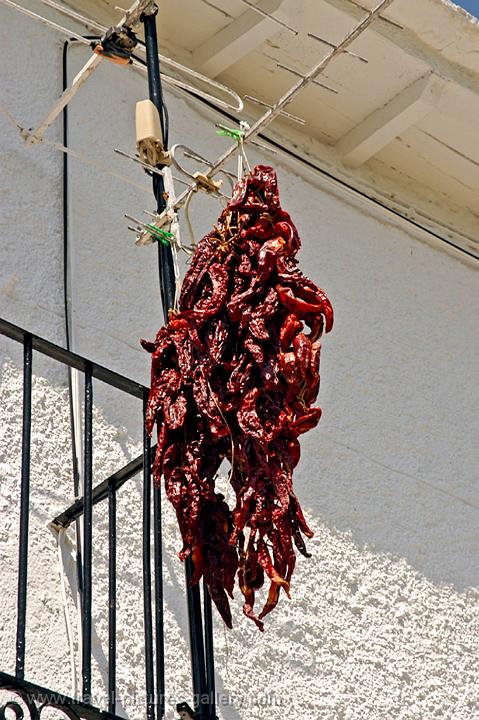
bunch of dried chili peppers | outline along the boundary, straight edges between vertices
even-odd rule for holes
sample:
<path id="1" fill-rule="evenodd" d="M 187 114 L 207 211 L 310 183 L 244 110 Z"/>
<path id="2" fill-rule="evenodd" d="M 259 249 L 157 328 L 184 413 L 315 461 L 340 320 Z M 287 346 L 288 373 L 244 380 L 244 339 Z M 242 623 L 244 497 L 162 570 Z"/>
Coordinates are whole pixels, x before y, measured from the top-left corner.
<path id="1" fill-rule="evenodd" d="M 303 536 L 312 537 L 292 485 L 292 473 L 301 456 L 298 436 L 317 425 L 322 411 L 313 405 L 319 391 L 319 337 L 333 327 L 333 310 L 324 292 L 300 272 L 295 257 L 301 241 L 288 213 L 281 208 L 274 169 L 259 165 L 236 185 L 233 196 L 213 229 L 199 243 L 182 286 L 178 312 L 173 312 L 153 343 L 142 341 L 143 347 L 152 353 L 151 388 L 147 413 L 148 431 L 157 423 L 158 440 L 154 469 L 156 483 L 163 477 L 167 494 L 175 509 L 183 541 L 181 559 L 191 555 L 194 565 L 194 584 L 204 575 L 212 598 L 227 626 L 233 625 L 228 597 L 232 597 L 236 574 L 244 597 L 243 612 L 263 630 L 262 618 L 276 606 L 281 588 L 288 594 L 296 558 L 294 547 L 308 557 Z M 236 495 L 236 506 L 232 511 L 215 487 L 215 477 L 225 457 L 231 465 L 230 481 Z M 270 582 L 268 597 L 259 615 L 254 614 L 255 593 L 263 586 L 266 576 Z"/>

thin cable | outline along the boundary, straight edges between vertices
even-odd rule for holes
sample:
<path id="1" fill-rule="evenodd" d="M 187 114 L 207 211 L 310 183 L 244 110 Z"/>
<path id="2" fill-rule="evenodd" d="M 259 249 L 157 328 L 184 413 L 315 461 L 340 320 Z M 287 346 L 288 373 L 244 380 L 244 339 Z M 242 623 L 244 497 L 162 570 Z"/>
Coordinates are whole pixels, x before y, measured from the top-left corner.
<path id="1" fill-rule="evenodd" d="M 243 139 L 241 137 L 239 144 L 239 149 L 243 159 L 246 165 L 248 172 L 251 173 L 251 168 L 245 151 Z"/>
<path id="2" fill-rule="evenodd" d="M 66 346 L 68 350 L 72 350 L 71 271 L 70 235 L 69 228 L 69 176 L 68 153 L 63 154 L 63 251 L 64 307 Z M 74 491 L 75 499 L 79 499 L 82 484 L 81 439 L 80 433 L 81 423 L 81 407 L 78 371 L 68 367 L 68 374 L 71 434 L 72 440 L 72 456 Z M 76 523 L 78 583 L 80 598 L 82 594 L 81 526 L 78 519 Z M 67 61 L 68 49 L 71 41 L 66 41 L 63 46 L 62 61 L 62 81 L 63 91 L 68 85 L 68 65 Z M 63 110 L 63 146 L 68 149 L 68 105 Z M 89 40 L 94 36 L 85 36 L 85 39 Z"/>
<path id="3" fill-rule="evenodd" d="M 181 277 L 178 259 L 178 252 L 183 249 L 181 241 L 179 221 L 177 213 L 172 208 L 176 198 L 174 188 L 174 181 L 170 167 L 165 166 L 163 171 L 164 175 L 165 189 L 166 193 L 167 211 L 171 211 L 171 221 L 170 230 L 172 237 L 170 243 L 172 253 L 175 284 L 175 292 L 174 297 L 173 310 L 177 312 L 181 288 Z"/>
<path id="4" fill-rule="evenodd" d="M 258 137 L 267 142 L 275 148 L 306 166 L 356 195 L 385 210 L 405 223 L 410 225 L 444 243 L 459 252 L 476 260 L 479 259 L 478 255 L 468 250 L 462 246 L 445 237 L 438 232 L 402 214 L 397 210 L 389 206 L 376 197 L 369 195 L 364 191 L 357 188 L 311 161 L 294 152 L 289 148 L 258 131 Z M 206 97 L 206 93 L 199 93 L 196 89 L 178 83 L 177 86 L 193 98 L 214 110 L 218 112 L 217 99 L 213 102 Z M 73 156 L 144 191 L 150 193 L 147 189 L 120 175 L 112 172 L 108 169 L 73 151 L 68 150 Z M 0 112 L 4 115 L 11 125 L 24 133 L 24 128 L 17 122 L 6 108 L 0 104 Z M 237 118 L 233 116 L 224 108 L 221 113 L 233 122 Z M 162 56 L 163 62 L 175 66 L 174 61 Z M 67 152 L 66 148 L 54 144 L 52 145 L 63 152 Z M 470 242 L 471 238 L 464 236 L 464 242 Z M 221 107 L 225 108 L 226 104 L 218 103 Z M 67 7 L 59 6 L 68 11 Z M 381 20 L 386 18 L 380 17 Z M 455 232 L 454 228 L 450 229 Z"/>
<path id="5" fill-rule="evenodd" d="M 151 192 L 144 186 L 114 171 L 92 159 L 60 143 L 42 138 L 40 143 L 49 146 L 59 151 L 70 155 L 75 158 L 100 170 L 105 173 L 122 181 L 138 189 L 151 195 Z"/>
<path id="6" fill-rule="evenodd" d="M 192 248 L 195 249 L 196 247 L 196 240 L 189 213 L 191 200 L 194 194 L 194 190 L 190 188 L 184 207 L 184 216 L 188 231 Z"/>
<path id="7" fill-rule="evenodd" d="M 179 267 L 178 256 L 178 248 L 175 237 L 171 244 L 173 260 L 174 273 L 175 283 L 175 291 L 173 309 L 176 312 L 178 308 L 179 299 L 181 291 L 181 276 Z M 178 225 L 178 220 L 177 218 L 172 225 Z"/>
<path id="8" fill-rule="evenodd" d="M 62 168 L 63 222 L 63 289 L 66 348 L 70 351 L 72 347 L 72 321 L 70 269 L 71 264 L 70 255 L 69 208 L 69 173 L 68 154 L 64 152 Z M 81 413 L 79 391 L 79 380 L 78 371 L 68 367 L 68 387 L 73 480 L 73 487 L 75 500 L 79 498 L 83 475 L 78 448 L 81 454 L 81 441 L 77 437 L 81 427 Z M 81 623 L 83 595 L 82 548 L 81 524 L 78 517 L 75 524 L 76 568 L 78 595 L 76 606 L 77 616 L 77 629 L 80 666 L 82 661 Z M 62 92 L 68 85 L 68 49 L 71 41 L 65 41 L 62 50 Z M 62 116 L 63 123 L 62 134 L 63 146 L 68 147 L 69 138 L 68 115 L 68 106 L 64 106 Z M 77 697 L 78 688 L 75 668 L 75 691 L 73 697 Z M 67 633 L 71 632 L 71 628 L 67 628 Z M 62 562 L 62 556 L 58 559 Z M 63 580 L 62 591 L 64 591 Z"/>
<path id="9" fill-rule="evenodd" d="M 405 223 L 410 225 L 444 243 L 460 253 L 479 261 L 479 256 L 473 252 L 445 237 L 438 232 L 402 214 L 397 210 L 389 206 L 373 195 L 369 195 L 363 190 L 359 189 L 325 169 L 295 152 L 286 146 L 262 133 L 258 133 L 258 137 L 283 153 L 288 157 L 292 158 L 336 184 L 340 185 L 357 196 L 366 200 L 372 204 L 382 208 Z M 148 189 L 78 153 L 57 143 L 44 140 L 42 142 L 53 147 L 101 170 L 149 194 Z M 0 104 L 0 111 L 13 127 L 23 132 L 25 131 L 17 122 L 6 108 Z M 194 241 L 194 234 L 188 216 L 186 220 L 190 236 Z M 217 108 L 205 99 L 199 99 L 203 104 L 217 111 Z M 224 117 L 236 122 L 235 117 L 223 111 Z M 471 238 L 463 236 L 465 242 L 471 242 Z M 191 186 L 186 190 L 190 195 L 193 191 Z M 450 228 L 455 234 L 460 235 L 454 228 Z M 198 100 L 196 94 L 190 93 L 194 98 Z"/>
<path id="10" fill-rule="evenodd" d="M 164 143 L 166 149 L 168 147 L 169 135 L 169 115 L 167 107 L 165 103 L 163 101 L 162 106 L 162 110 L 164 117 Z"/>
<path id="11" fill-rule="evenodd" d="M 42 138 L 39 144 L 42 144 L 53 148 L 63 153 L 68 154 L 77 159 L 93 167 L 146 193 L 151 194 L 147 187 L 128 178 L 116 172 L 96 161 L 60 143 Z M 26 132 L 24 128 L 18 123 L 4 105 L 0 104 L 0 111 L 12 126 L 16 128 L 22 134 Z"/>
<path id="12" fill-rule="evenodd" d="M 82 493 L 83 481 L 81 428 L 82 424 L 79 374 L 77 370 L 68 367 L 68 380 L 73 474 L 74 494 L 75 499 L 79 499 Z M 63 153 L 63 175 L 62 179 L 63 195 L 63 263 L 65 332 L 67 349 L 71 350 L 73 345 L 72 330 L 71 295 L 71 263 L 69 221 L 69 175 L 68 152 Z M 78 592 L 75 605 L 77 615 L 79 659 L 81 665 L 82 651 L 82 612 L 83 590 L 82 555 L 82 537 L 81 524 L 79 518 L 75 522 L 76 563 Z M 68 85 L 68 66 L 67 59 L 69 46 L 74 40 L 64 42 L 62 56 L 62 83 L 63 91 Z M 63 147 L 69 152 L 68 144 L 69 140 L 68 129 L 68 106 L 64 106 L 62 115 L 63 119 Z M 90 40 L 93 36 L 85 36 L 84 40 Z"/>
<path id="13" fill-rule="evenodd" d="M 21 132 L 23 131 L 23 128 L 17 122 L 10 112 L 9 112 L 7 108 L 0 104 L 0 111 L 5 117 L 10 124 L 15 128 Z"/>
<path id="14" fill-rule="evenodd" d="M 72 348 L 72 317 L 71 300 L 70 261 L 69 206 L 69 179 L 68 154 L 63 154 L 62 181 L 63 213 L 63 293 L 66 348 L 70 352 Z M 77 413 L 73 397 L 73 373 L 72 368 L 68 367 L 68 378 L 72 456 L 74 493 L 75 500 L 79 498 L 80 486 L 79 456 L 77 447 L 76 432 L 76 419 Z M 67 55 L 70 42 L 66 40 L 63 45 L 62 56 L 62 91 L 67 87 L 67 78 L 68 72 Z M 62 133 L 64 146 L 68 147 L 68 105 L 63 110 L 63 126 Z M 82 591 L 81 582 L 81 552 L 78 559 L 78 580 L 80 592 Z M 81 548 L 78 543 L 79 537 L 79 526 L 77 521 L 76 531 L 77 547 Z"/>
<path id="15" fill-rule="evenodd" d="M 398 210 L 390 207 L 379 199 L 357 188 L 328 171 L 277 142 L 263 135 L 258 136 L 265 140 L 280 150 L 286 155 L 290 157 L 310 168 L 322 176 L 346 189 L 355 195 L 381 208 L 404 222 L 441 241 L 458 251 L 476 260 L 479 260 L 479 256 L 472 252 L 446 238 L 441 234 L 414 220 L 401 214 Z M 467 236 L 463 236 L 465 241 L 472 241 Z M 456 232 L 452 227 L 452 232 Z"/>

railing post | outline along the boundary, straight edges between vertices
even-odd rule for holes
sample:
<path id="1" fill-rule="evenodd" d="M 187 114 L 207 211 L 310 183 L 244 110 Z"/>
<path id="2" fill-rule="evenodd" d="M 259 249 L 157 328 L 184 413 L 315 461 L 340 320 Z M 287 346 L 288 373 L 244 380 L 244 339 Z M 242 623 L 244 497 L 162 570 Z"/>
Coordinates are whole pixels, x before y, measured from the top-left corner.
<path id="1" fill-rule="evenodd" d="M 92 596 L 92 462 L 93 402 L 92 369 L 91 363 L 87 363 L 85 369 L 84 380 L 85 386 L 84 407 L 84 497 L 83 532 L 84 541 L 83 585 L 82 628 L 83 633 L 82 642 L 82 697 L 84 702 L 91 703 L 91 666 Z"/>
<path id="2" fill-rule="evenodd" d="M 27 588 L 28 542 L 29 518 L 30 461 L 31 437 L 31 406 L 32 384 L 32 336 L 26 332 L 24 336 L 23 371 L 23 410 L 22 443 L 21 489 L 20 512 L 19 545 L 19 558 L 17 616 L 16 651 L 16 665 L 15 672 L 18 679 L 24 680 L 25 660 L 25 635 Z"/>
<path id="3" fill-rule="evenodd" d="M 143 583 L 144 617 L 145 657 L 146 703 L 146 712 L 147 720 L 154 720 L 155 716 L 154 691 L 153 659 L 152 605 L 151 578 L 151 447 L 150 438 L 146 426 L 146 411 L 149 392 L 145 391 L 143 402 Z"/>
<path id="4" fill-rule="evenodd" d="M 155 485 L 153 489 L 153 496 L 154 512 L 153 516 L 154 552 L 155 590 L 155 625 L 156 647 L 156 676 L 157 712 L 158 720 L 161 720 L 165 714 L 165 677 L 164 644 L 163 573 L 162 548 L 162 520 L 161 497 L 161 488 Z"/>
<path id="5" fill-rule="evenodd" d="M 209 720 L 213 720 L 216 716 L 215 689 L 214 651 L 213 638 L 212 613 L 212 606 L 211 597 L 205 580 L 203 579 L 204 611 L 205 643 L 206 686 L 208 700 L 208 704 Z"/>
<path id="6" fill-rule="evenodd" d="M 190 556 L 185 559 L 185 575 L 187 599 L 188 616 L 193 688 L 194 698 L 194 709 L 199 712 L 202 719 L 204 706 L 202 701 L 206 692 L 206 678 L 204 648 L 200 593 L 199 585 L 192 586 L 191 582 L 194 571 L 194 566 Z"/>
<path id="7" fill-rule="evenodd" d="M 108 488 L 108 512 L 109 534 L 109 610 L 108 621 L 109 625 L 108 638 L 108 708 L 110 713 L 115 714 L 116 704 L 116 594 L 117 590 L 116 575 L 116 489 L 114 483 L 110 482 Z"/>

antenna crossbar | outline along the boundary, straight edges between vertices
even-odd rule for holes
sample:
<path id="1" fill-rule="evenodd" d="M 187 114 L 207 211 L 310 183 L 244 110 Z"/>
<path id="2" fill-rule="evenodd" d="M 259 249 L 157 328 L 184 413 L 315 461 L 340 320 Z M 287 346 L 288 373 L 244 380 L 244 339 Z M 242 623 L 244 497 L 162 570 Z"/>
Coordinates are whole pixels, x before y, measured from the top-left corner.
<path id="1" fill-rule="evenodd" d="M 302 77 L 272 106 L 245 132 L 242 138 L 243 143 L 250 141 L 273 121 L 304 87 L 313 82 L 318 75 L 320 75 L 334 58 L 345 51 L 348 46 L 368 28 L 371 24 L 388 6 L 392 4 L 393 0 L 381 0 L 371 11 L 367 11 L 367 15 L 350 30 L 339 43 L 330 49 L 328 53 Z M 233 144 L 204 172 L 207 177 L 213 176 L 237 151 L 237 144 Z M 184 191 L 176 200 L 175 209 L 182 207 L 185 203 L 192 188 Z"/>
<path id="2" fill-rule="evenodd" d="M 165 83 L 209 101 L 224 109 L 240 112 L 243 108 L 243 103 L 239 95 L 230 88 L 167 57 L 159 55 L 161 62 L 196 81 L 212 88 L 216 95 L 174 77 L 162 74 Z M 77 74 L 72 83 L 52 106 L 44 120 L 33 130 L 25 136 L 25 142 L 30 145 L 41 141 L 45 132 L 92 74 L 102 60 L 102 55 L 93 54 Z M 11 0 L 0 0 L 2 4 L 15 10 L 83 44 L 90 46 L 90 42 L 80 34 L 65 27 Z M 120 21 L 112 28 L 118 32 L 139 22 L 141 15 L 149 12 L 154 6 L 153 0 L 136 0 Z M 39 0 L 44 4 L 95 31 L 103 35 L 108 28 L 53 0 Z M 146 74 L 146 69 L 142 61 L 133 58 L 132 64 Z M 144 48 L 139 44 L 137 52 L 145 54 Z M 218 97 L 220 93 L 232 100 Z"/>
<path id="3" fill-rule="evenodd" d="M 166 75 L 162 72 L 162 79 L 165 83 L 193 93 L 227 110 L 241 112 L 243 108 L 242 100 L 235 91 L 214 79 L 208 77 L 160 53 L 159 58 L 162 67 L 167 66 L 208 86 L 231 98 L 230 102 L 202 90 L 193 85 L 189 85 L 176 78 Z M 39 0 L 45 5 L 54 9 L 72 19 L 101 34 L 107 32 L 108 28 L 100 23 L 77 12 L 68 7 L 61 4 L 55 0 Z M 146 56 L 144 44 L 140 42 L 134 52 Z M 146 72 L 144 67 L 133 60 L 132 64 Z"/>

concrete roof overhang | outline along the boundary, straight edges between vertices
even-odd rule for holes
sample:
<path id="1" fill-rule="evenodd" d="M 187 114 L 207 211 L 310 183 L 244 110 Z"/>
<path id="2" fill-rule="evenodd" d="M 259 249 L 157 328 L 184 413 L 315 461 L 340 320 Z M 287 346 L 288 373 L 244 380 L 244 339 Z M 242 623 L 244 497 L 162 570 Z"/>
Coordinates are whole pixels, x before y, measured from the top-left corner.
<path id="1" fill-rule="evenodd" d="M 479 106 L 479 22 L 448 0 L 395 0 L 384 15 L 396 24 L 377 21 L 349 48 L 369 62 L 344 54 L 334 60 L 320 79 L 337 90 L 337 95 L 313 84 L 304 89 L 287 108 L 307 122 L 303 127 L 281 117 L 268 128 L 267 135 L 277 139 L 303 157 L 356 188 L 425 225 L 442 228 L 443 233 L 477 255 L 479 240 L 479 153 L 478 130 Z M 234 88 L 241 95 L 252 95 L 271 104 L 293 84 L 295 77 L 277 65 L 285 65 L 303 74 L 329 49 L 306 34 L 312 32 L 336 44 L 364 13 L 352 0 L 253 0 L 256 4 L 298 31 L 298 35 L 247 7 L 243 0 L 161 0 L 158 21 L 161 52 Z M 118 18 L 117 0 L 69 0 L 68 4 L 108 25 Z M 246 101 L 245 119 L 258 117 L 262 109 Z M 372 9 L 376 0 L 360 0 L 363 6 Z"/>

